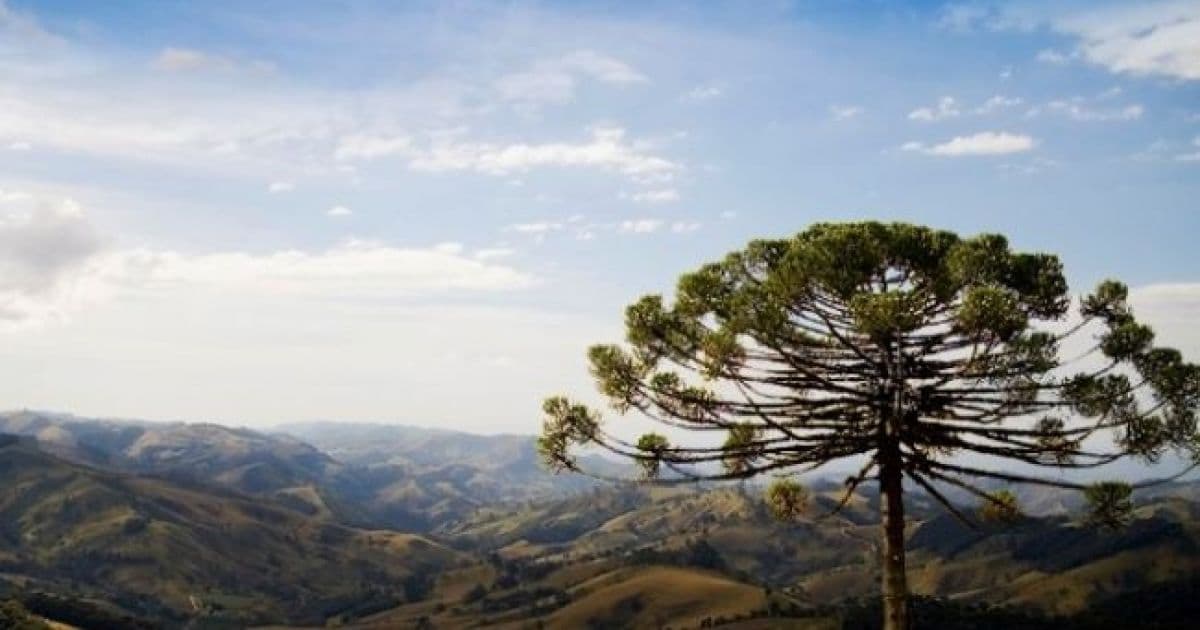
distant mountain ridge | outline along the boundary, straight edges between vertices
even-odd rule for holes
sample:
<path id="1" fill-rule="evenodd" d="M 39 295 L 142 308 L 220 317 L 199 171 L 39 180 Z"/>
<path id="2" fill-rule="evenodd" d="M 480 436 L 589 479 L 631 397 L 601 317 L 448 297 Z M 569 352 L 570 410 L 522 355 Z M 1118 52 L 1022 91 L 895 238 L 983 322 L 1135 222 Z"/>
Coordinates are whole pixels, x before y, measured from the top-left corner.
<path id="1" fill-rule="evenodd" d="M 214 484 L 254 496 L 266 496 L 308 506 L 309 511 L 352 525 L 389 527 L 407 531 L 427 531 L 466 517 L 479 507 L 507 502 L 540 500 L 575 492 L 595 485 L 589 479 L 569 475 L 555 476 L 540 466 L 533 436 L 508 435 L 486 436 L 458 432 L 393 425 L 314 423 L 287 425 L 264 431 L 207 423 L 157 422 L 81 418 L 67 414 L 26 410 L 0 413 L 0 432 L 36 438 L 42 449 L 73 462 L 110 470 Z M 595 466 L 619 471 L 618 465 L 593 457 Z"/>

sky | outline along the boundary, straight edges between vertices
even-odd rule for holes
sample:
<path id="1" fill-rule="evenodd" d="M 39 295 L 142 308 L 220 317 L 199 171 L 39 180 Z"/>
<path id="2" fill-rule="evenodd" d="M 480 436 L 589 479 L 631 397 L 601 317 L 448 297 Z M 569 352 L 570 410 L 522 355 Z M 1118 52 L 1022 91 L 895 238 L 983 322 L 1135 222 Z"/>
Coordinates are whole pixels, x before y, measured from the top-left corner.
<path id="1" fill-rule="evenodd" d="M 382 421 L 490 432 L 537 432 L 541 398 L 560 392 L 592 397 L 584 354 L 591 343 L 620 341 L 623 307 L 646 292 L 669 292 L 678 275 L 759 237 L 786 237 L 817 221 L 871 218 L 917 222 L 962 233 L 1001 232 L 1019 249 L 1059 253 L 1077 294 L 1110 276 L 1130 283 L 1138 312 L 1192 361 L 1200 356 L 1200 2 L 944 3 L 827 2 L 543 2 L 91 2 L 0 0 L 0 408 L 59 410 L 90 416 L 198 420 L 253 426 L 308 420 Z"/>

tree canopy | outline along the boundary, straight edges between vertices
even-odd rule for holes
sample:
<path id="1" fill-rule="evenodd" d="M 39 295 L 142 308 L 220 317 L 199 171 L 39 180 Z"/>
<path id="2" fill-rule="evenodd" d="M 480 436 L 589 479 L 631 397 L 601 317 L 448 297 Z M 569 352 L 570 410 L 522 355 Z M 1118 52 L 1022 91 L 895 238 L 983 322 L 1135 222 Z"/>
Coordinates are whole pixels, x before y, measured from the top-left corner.
<path id="1" fill-rule="evenodd" d="M 901 477 L 922 488 L 957 515 L 969 519 L 943 493 L 951 486 L 977 495 L 993 515 L 1011 515 L 1016 508 L 1013 495 L 986 491 L 980 480 L 1042 484 L 1086 490 L 1098 523 L 1115 523 L 1128 513 L 1129 486 L 1117 481 L 1099 487 L 988 463 L 1003 460 L 1054 470 L 1098 468 L 1127 456 L 1153 463 L 1173 449 L 1192 467 L 1200 461 L 1196 414 L 1200 401 L 1200 369 L 1175 350 L 1156 345 L 1153 331 L 1135 318 L 1125 284 L 1107 280 L 1078 300 L 1069 291 L 1062 264 L 1054 254 L 1014 252 L 1005 237 L 991 233 L 964 239 L 951 232 L 900 223 L 818 223 L 788 239 L 760 240 L 679 278 L 673 301 L 649 294 L 626 308 L 626 345 L 593 345 L 588 354 L 596 385 L 617 413 L 638 413 L 678 432 L 716 432 L 691 444 L 675 444 L 657 432 L 633 441 L 608 428 L 597 411 L 563 397 L 547 398 L 540 452 L 554 469 L 578 471 L 577 447 L 599 447 L 634 460 L 646 479 L 741 479 L 767 473 L 790 475 L 845 458 L 863 458 L 863 467 L 847 480 L 847 496 L 864 480 L 877 476 L 883 491 L 899 496 Z M 794 485 L 773 489 L 770 500 L 780 513 L 794 513 L 804 493 Z M 1068 354 L 1063 345 L 1074 337 L 1081 348 Z"/>

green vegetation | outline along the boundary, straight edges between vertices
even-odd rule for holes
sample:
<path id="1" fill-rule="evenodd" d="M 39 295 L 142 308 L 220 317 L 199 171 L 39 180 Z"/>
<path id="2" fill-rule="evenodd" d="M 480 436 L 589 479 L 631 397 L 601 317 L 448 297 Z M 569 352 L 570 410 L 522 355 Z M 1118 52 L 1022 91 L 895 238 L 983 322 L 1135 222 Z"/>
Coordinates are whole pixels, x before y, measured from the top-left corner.
<path id="1" fill-rule="evenodd" d="M 0 448 L 0 558 L 0 574 L 21 575 L 37 589 L 108 601 L 120 609 L 170 621 L 197 616 L 245 623 L 284 620 L 316 622 L 346 611 L 361 615 L 365 610 L 388 608 L 421 594 L 421 574 L 431 574 L 462 561 L 460 554 L 417 536 L 387 531 L 365 531 L 317 519 L 274 502 L 195 485 L 183 485 L 161 479 L 103 472 L 65 462 L 20 443 Z M 26 599 L 26 606 L 41 612 L 41 603 Z"/>
<path id="2" fill-rule="evenodd" d="M 13 600 L 0 600 L 0 627 L 9 630 L 50 630 L 49 626 L 29 613 L 20 602 Z"/>
<path id="3" fill-rule="evenodd" d="M 878 481 L 882 530 L 882 589 L 885 629 L 908 628 L 903 481 L 911 481 L 964 521 L 971 521 L 937 486 L 960 488 L 995 506 L 991 511 L 1010 521 L 1018 512 L 1010 497 L 985 490 L 980 479 L 1088 490 L 1096 523 L 1113 526 L 1128 518 L 1130 487 L 1117 481 L 1096 487 L 976 465 L 955 456 L 967 454 L 1053 469 L 1093 468 L 1127 456 L 1155 462 L 1169 449 L 1200 462 L 1197 415 L 1200 404 L 1200 366 L 1184 362 L 1178 350 L 1154 346 L 1154 332 L 1134 318 L 1124 284 L 1106 280 L 1076 305 L 1077 324 L 1063 325 L 1074 304 L 1057 256 L 1013 252 L 1004 236 L 989 234 L 969 238 L 913 225 L 866 222 L 815 225 L 787 240 L 760 240 L 680 278 L 673 303 L 657 295 L 644 296 L 626 310 L 627 346 L 599 345 L 589 349 L 590 370 L 615 412 L 636 412 L 677 430 L 728 435 L 723 445 L 676 445 L 654 431 L 632 441 L 604 424 L 599 413 L 562 397 L 547 398 L 540 450 L 554 470 L 582 471 L 575 446 L 599 447 L 634 461 L 646 478 L 727 480 L 816 468 L 842 458 L 866 459 L 859 472 L 847 480 L 846 497 L 867 478 Z M 1099 365 L 1078 364 L 1061 350 L 1065 341 L 1094 334 Z M 777 513 L 791 519 L 804 498 L 793 485 L 773 486 L 770 503 Z M 1111 436 L 1114 448 L 1105 451 L 1090 437 Z"/>
<path id="4" fill-rule="evenodd" d="M 878 528 L 881 507 L 873 484 L 862 484 L 851 494 L 834 481 L 684 485 L 608 484 L 558 498 L 511 500 L 520 490 L 499 490 L 492 502 L 466 502 L 441 512 L 430 538 L 350 525 L 358 510 L 310 508 L 339 501 L 321 479 L 309 486 L 263 492 L 226 485 L 231 477 L 189 478 L 174 473 L 132 474 L 125 451 L 113 451 L 108 466 L 81 467 L 42 452 L 32 439 L 0 436 L 0 470 L 8 483 L 0 491 L 0 600 L 17 600 L 36 617 L 81 628 L 242 627 L 260 622 L 353 627 L 518 628 L 641 627 L 829 630 L 880 626 Z M 1129 506 L 1119 528 L 1095 527 L 1080 492 L 1039 486 L 985 487 L 998 500 L 978 505 L 969 491 L 943 486 L 942 495 L 979 520 L 968 527 L 919 486 L 906 494 L 908 582 L 916 597 L 912 617 L 925 627 L 1103 627 L 1095 610 L 1120 620 L 1121 609 L 1105 608 L 1114 596 L 1142 598 L 1156 621 L 1178 619 L 1178 607 L 1160 592 L 1179 593 L 1189 576 L 1200 574 L 1200 482 L 1175 482 L 1114 497 Z M 241 445 L 261 445 L 243 459 L 245 469 L 280 469 L 271 460 L 313 451 L 309 446 L 238 431 L 137 427 L 139 434 L 177 447 L 158 453 L 154 470 L 173 471 L 172 456 L 232 461 Z M 422 442 L 442 455 L 437 475 L 423 473 L 412 481 L 433 491 L 457 470 L 468 480 L 480 473 L 475 440 L 455 448 L 453 434 Z M 72 421 L 67 432 L 53 421 L 35 432 L 52 436 L 104 434 L 116 424 Z M 514 435 L 511 466 L 520 471 L 533 439 Z M 6 414 L 39 425 L 48 414 Z M 1020 514 L 984 512 L 1002 505 L 1020 506 Z M 520 484 L 520 478 L 498 474 L 491 484 Z M 334 458 L 333 471 L 364 471 Z M 394 460 L 407 460 L 412 445 L 401 445 Z M 376 444 L 371 451 L 382 457 L 388 446 Z M 318 450 L 317 462 L 333 457 Z"/>

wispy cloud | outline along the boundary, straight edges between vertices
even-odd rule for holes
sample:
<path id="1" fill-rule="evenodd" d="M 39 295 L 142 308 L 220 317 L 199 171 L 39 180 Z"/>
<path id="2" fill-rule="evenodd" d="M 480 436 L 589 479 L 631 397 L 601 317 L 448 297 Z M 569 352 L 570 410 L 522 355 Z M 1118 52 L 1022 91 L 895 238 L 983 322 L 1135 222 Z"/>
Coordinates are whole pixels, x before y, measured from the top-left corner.
<path id="1" fill-rule="evenodd" d="M 643 218 L 626 220 L 622 221 L 619 225 L 619 230 L 626 233 L 645 234 L 656 232 L 664 225 L 663 221 L 659 219 Z"/>
<path id="2" fill-rule="evenodd" d="M 1183 80 L 1200 80 L 1200 48 L 1195 43 L 1200 40 L 1200 3 L 1176 0 L 1153 0 L 1133 3 L 983 3 L 961 4 L 946 12 L 942 19 L 943 26 L 961 31 L 978 29 L 1031 31 L 1038 26 L 1046 26 L 1073 39 L 1075 44 L 1071 50 L 1043 49 L 1035 56 L 1039 62 L 1058 65 L 1079 60 L 1103 67 L 1111 72 L 1139 76 L 1159 76 Z"/>
<path id="3" fill-rule="evenodd" d="M 1192 145 L 1195 151 L 1176 155 L 1175 158 L 1177 161 L 1188 162 L 1200 162 L 1200 136 L 1196 136 L 1192 141 Z"/>
<path id="4" fill-rule="evenodd" d="M 1015 107 L 1023 103 L 1023 99 L 1016 97 L 1009 97 L 1002 95 L 996 95 L 991 97 L 981 105 L 974 109 L 974 113 L 984 115 L 1005 109 Z"/>
<path id="5" fill-rule="evenodd" d="M 503 175 L 543 167 L 597 168 L 619 172 L 637 181 L 669 181 L 681 167 L 673 161 L 651 153 L 645 144 L 627 142 L 625 129 L 609 127 L 594 130 L 589 141 L 574 144 L 561 142 L 537 144 L 518 143 L 505 145 L 448 140 L 436 143 L 428 150 L 421 153 L 409 163 L 414 170 L 431 172 L 469 170 L 491 175 Z"/>
<path id="6" fill-rule="evenodd" d="M 560 222 L 544 221 L 538 221 L 534 222 L 513 224 L 507 227 L 506 230 L 519 233 L 528 234 L 545 234 L 549 232 L 558 231 L 564 229 L 564 224 Z"/>
<path id="7" fill-rule="evenodd" d="M 1163 76 L 1186 80 L 1200 80 L 1200 2 L 1158 1 L 1119 6 L 1100 6 L 1061 16 L 1053 20 L 1055 29 L 1079 38 L 1078 53 L 1086 60 L 1117 73 L 1146 76 Z"/>
<path id="8" fill-rule="evenodd" d="M 352 210 L 344 205 L 336 205 L 327 210 L 326 214 L 331 217 L 342 217 L 352 215 Z"/>
<path id="9" fill-rule="evenodd" d="M 724 95 L 725 91 L 721 86 L 715 85 L 700 85 L 693 88 L 681 96 L 681 100 L 688 102 L 700 102 L 707 101 L 719 98 Z"/>
<path id="10" fill-rule="evenodd" d="M 1043 113 L 1063 115 L 1073 120 L 1088 122 L 1127 121 L 1140 119 L 1144 113 L 1144 107 L 1138 103 L 1118 108 L 1098 109 L 1089 107 L 1084 99 L 1075 98 L 1073 99 L 1062 99 L 1051 101 L 1043 105 L 1032 108 L 1027 112 L 1027 116 L 1037 116 Z"/>
<path id="11" fill-rule="evenodd" d="M 863 107 L 855 105 L 831 105 L 828 109 L 833 120 L 838 121 L 848 120 L 859 116 L 865 112 Z"/>
<path id="12" fill-rule="evenodd" d="M 957 100 L 949 96 L 943 96 L 934 107 L 921 107 L 911 111 L 908 115 L 909 120 L 928 122 L 957 117 L 962 114 Z"/>
<path id="13" fill-rule="evenodd" d="M 980 116 L 992 114 L 1015 107 L 1024 102 L 1022 98 L 996 94 L 973 108 L 969 108 L 957 99 L 951 96 L 942 96 L 935 105 L 922 107 L 912 110 L 908 115 L 908 119 L 921 122 L 932 122 L 957 118 L 961 116 L 972 115 Z"/>
<path id="14" fill-rule="evenodd" d="M 240 294 L 287 296 L 319 300 L 370 299 L 394 299 L 459 291 L 499 291 L 525 288 L 535 284 L 531 275 L 486 261 L 499 256 L 467 256 L 459 243 L 446 243 L 424 248 L 396 247 L 374 241 L 351 240 L 321 251 L 290 250 L 262 253 L 228 251 L 196 254 L 149 248 L 117 249 L 109 246 L 78 204 L 70 200 L 55 200 L 24 193 L 17 200 L 25 204 L 0 214 L 0 324 L 6 327 L 43 324 L 65 318 L 89 304 L 138 296 L 138 300 L 159 296 L 183 302 L 202 291 L 224 296 Z"/>
<path id="15" fill-rule="evenodd" d="M 1066 65 L 1070 60 L 1070 56 L 1054 49 L 1042 49 L 1035 55 L 1035 59 L 1042 63 L 1053 65 Z"/>
<path id="16" fill-rule="evenodd" d="M 647 190 L 636 192 L 629 196 L 631 200 L 637 203 L 654 204 L 661 204 L 677 202 L 680 198 L 679 192 L 673 188 L 666 188 L 664 189 Z"/>
<path id="17" fill-rule="evenodd" d="M 505 75 L 496 80 L 494 86 L 500 97 L 505 101 L 531 106 L 554 104 L 560 105 L 570 102 L 574 99 L 579 79 L 586 77 L 602 83 L 624 85 L 650 82 L 647 77 L 620 60 L 591 50 L 579 50 L 555 59 L 539 61 L 526 70 Z"/>
<path id="18" fill-rule="evenodd" d="M 369 160 L 399 154 L 411 153 L 413 148 L 412 141 L 408 136 L 400 135 L 371 135 L 358 133 L 344 136 L 340 138 L 334 152 L 334 158 L 339 161 L 360 160 Z"/>
<path id="19" fill-rule="evenodd" d="M 493 248 L 486 248 L 478 250 L 472 256 L 479 260 L 491 260 L 510 257 L 516 253 L 516 249 L 505 247 L 497 247 Z"/>
<path id="20" fill-rule="evenodd" d="M 152 63 L 153 67 L 159 70 L 170 72 L 184 72 L 205 70 L 270 72 L 275 70 L 274 64 L 261 60 L 239 61 L 229 57 L 189 48 L 167 47 L 160 52 L 154 59 Z"/>
<path id="21" fill-rule="evenodd" d="M 906 143 L 900 148 L 903 150 L 948 157 L 979 156 L 991 156 L 1025 152 L 1033 149 L 1036 143 L 1034 139 L 1028 135 L 1003 132 L 986 131 L 966 136 L 957 136 L 947 141 L 930 146 L 916 141 Z"/>

